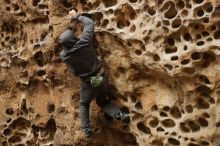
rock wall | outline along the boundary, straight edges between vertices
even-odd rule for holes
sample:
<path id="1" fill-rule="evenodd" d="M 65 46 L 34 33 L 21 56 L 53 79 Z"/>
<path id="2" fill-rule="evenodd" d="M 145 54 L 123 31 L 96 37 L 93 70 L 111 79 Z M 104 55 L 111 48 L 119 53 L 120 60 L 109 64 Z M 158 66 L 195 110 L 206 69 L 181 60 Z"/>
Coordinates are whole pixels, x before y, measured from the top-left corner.
<path id="1" fill-rule="evenodd" d="M 93 146 L 153 146 L 173 145 L 188 146 L 220 146 L 220 46 L 220 2 L 216 0 L 104 0 L 32 0 L 28 1 L 18 0 L 0 0 L 0 7 L 0 86 L 0 145 L 7 146 L 58 146 L 84 145 Z M 117 105 L 121 106 L 124 111 L 130 114 L 131 121 L 128 127 L 115 120 L 112 124 L 103 123 L 100 118 L 102 113 L 94 102 L 91 106 L 91 120 L 95 133 L 91 140 L 84 139 L 80 130 L 79 111 L 79 79 L 71 75 L 67 67 L 59 58 L 59 53 L 62 49 L 56 42 L 60 33 L 68 27 L 77 28 L 80 35 L 81 24 L 71 23 L 64 19 L 68 13 L 68 9 L 72 7 L 80 11 L 93 13 L 93 18 L 96 24 L 94 44 L 105 68 L 109 74 L 111 87 L 111 97 Z"/>

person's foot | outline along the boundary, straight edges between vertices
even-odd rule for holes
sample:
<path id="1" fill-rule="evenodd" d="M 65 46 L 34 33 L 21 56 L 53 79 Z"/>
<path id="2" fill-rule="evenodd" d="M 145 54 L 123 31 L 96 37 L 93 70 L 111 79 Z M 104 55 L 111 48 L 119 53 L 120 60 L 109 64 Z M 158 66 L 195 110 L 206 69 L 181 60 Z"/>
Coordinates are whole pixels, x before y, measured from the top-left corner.
<path id="1" fill-rule="evenodd" d="M 91 128 L 85 128 L 87 129 L 83 129 L 83 131 L 85 135 L 86 138 L 90 138 L 92 136 L 92 132 Z"/>
<path id="2" fill-rule="evenodd" d="M 130 123 L 130 117 L 128 116 L 129 115 L 123 112 L 120 112 L 116 114 L 115 117 L 117 119 L 122 121 L 123 123 L 128 124 Z"/>

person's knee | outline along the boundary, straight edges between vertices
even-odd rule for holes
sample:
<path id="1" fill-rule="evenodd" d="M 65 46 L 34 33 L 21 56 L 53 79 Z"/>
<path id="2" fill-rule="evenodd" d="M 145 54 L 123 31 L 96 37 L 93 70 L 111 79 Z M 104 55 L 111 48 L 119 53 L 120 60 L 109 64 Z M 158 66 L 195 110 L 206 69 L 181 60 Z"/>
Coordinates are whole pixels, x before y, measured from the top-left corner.
<path id="1" fill-rule="evenodd" d="M 84 106 L 88 107 L 89 106 L 91 101 L 87 100 L 80 100 L 80 106 Z"/>

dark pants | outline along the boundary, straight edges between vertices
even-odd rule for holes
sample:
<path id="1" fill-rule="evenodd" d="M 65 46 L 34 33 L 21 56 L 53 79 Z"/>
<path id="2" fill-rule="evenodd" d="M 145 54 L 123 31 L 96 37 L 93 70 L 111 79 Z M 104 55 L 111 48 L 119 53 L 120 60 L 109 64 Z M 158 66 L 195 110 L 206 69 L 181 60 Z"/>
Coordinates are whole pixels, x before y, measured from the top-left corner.
<path id="1" fill-rule="evenodd" d="M 114 117 L 114 115 L 120 112 L 120 109 L 113 104 L 112 104 L 108 98 L 108 79 L 107 75 L 103 75 L 104 79 L 102 85 L 98 87 L 95 88 L 91 86 L 90 82 L 87 82 L 81 81 L 80 90 L 80 111 L 81 125 L 83 129 L 90 128 L 89 115 L 89 108 L 91 101 L 95 96 L 96 98 L 96 102 L 99 107 L 101 107 L 105 114 L 106 113 L 108 115 L 112 117 Z"/>

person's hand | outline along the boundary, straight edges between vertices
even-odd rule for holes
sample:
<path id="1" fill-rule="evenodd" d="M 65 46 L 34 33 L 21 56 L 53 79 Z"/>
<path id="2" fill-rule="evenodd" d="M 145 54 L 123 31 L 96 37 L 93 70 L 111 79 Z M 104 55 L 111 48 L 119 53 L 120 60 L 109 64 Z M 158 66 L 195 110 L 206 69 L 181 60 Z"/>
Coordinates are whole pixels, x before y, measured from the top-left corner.
<path id="1" fill-rule="evenodd" d="M 76 12 L 74 9 L 70 11 L 69 12 L 69 16 L 71 17 L 75 17 L 77 13 Z"/>

